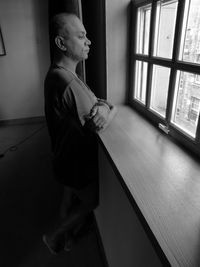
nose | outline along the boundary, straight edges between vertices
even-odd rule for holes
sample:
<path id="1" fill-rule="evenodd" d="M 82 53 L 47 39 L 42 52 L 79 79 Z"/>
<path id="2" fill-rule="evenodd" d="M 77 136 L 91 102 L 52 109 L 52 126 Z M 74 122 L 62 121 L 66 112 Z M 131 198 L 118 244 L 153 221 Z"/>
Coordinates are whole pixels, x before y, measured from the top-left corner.
<path id="1" fill-rule="evenodd" d="M 87 45 L 91 45 L 91 41 L 86 37 L 86 40 L 85 41 Z"/>

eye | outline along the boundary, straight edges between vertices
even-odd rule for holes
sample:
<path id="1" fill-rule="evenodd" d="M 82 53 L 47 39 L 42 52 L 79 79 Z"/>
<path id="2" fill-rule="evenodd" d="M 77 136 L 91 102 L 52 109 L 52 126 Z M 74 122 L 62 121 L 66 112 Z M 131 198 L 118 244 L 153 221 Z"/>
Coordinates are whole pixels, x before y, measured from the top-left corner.
<path id="1" fill-rule="evenodd" d="M 86 36 L 82 35 L 77 38 L 81 39 L 84 39 L 85 37 Z"/>

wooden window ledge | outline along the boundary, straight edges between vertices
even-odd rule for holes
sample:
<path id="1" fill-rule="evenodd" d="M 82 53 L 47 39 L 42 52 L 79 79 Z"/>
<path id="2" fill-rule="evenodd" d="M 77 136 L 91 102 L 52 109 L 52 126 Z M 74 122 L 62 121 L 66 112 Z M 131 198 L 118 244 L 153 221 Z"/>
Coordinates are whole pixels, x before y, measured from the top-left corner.
<path id="1" fill-rule="evenodd" d="M 200 267 L 200 164 L 185 151 L 166 137 L 164 133 L 157 129 L 130 108 L 127 106 L 119 106 L 117 114 L 113 121 L 106 131 L 99 134 L 100 141 L 108 154 L 111 161 L 118 173 L 118 177 L 122 180 L 144 218 L 149 228 L 169 262 L 171 266 L 192 267 Z"/>

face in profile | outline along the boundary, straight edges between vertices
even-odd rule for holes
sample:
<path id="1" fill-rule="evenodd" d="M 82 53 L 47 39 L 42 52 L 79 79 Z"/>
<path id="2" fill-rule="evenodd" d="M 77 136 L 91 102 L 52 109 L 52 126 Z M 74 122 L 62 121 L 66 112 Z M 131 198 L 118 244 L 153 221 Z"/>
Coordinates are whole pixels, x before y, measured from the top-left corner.
<path id="1" fill-rule="evenodd" d="M 66 56 L 71 58 L 72 59 L 77 62 L 84 60 L 88 58 L 89 48 L 90 44 L 91 44 L 90 40 L 86 37 L 86 31 L 82 23 L 78 17 L 73 16 L 70 19 L 66 25 L 67 29 L 66 30 L 67 34 L 68 35 L 64 36 L 64 42 L 63 40 L 66 49 L 65 54 Z M 65 18 L 67 19 L 69 20 L 69 18 Z"/>

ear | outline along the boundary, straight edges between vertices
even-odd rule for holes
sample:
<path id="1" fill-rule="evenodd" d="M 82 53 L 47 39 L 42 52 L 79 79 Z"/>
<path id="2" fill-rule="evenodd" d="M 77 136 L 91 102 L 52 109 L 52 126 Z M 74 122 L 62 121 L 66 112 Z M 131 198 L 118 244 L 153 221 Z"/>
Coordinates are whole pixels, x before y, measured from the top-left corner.
<path id="1" fill-rule="evenodd" d="M 55 43 L 60 50 L 65 51 L 66 51 L 66 48 L 64 42 L 64 38 L 60 36 L 56 36 L 55 41 Z"/>

